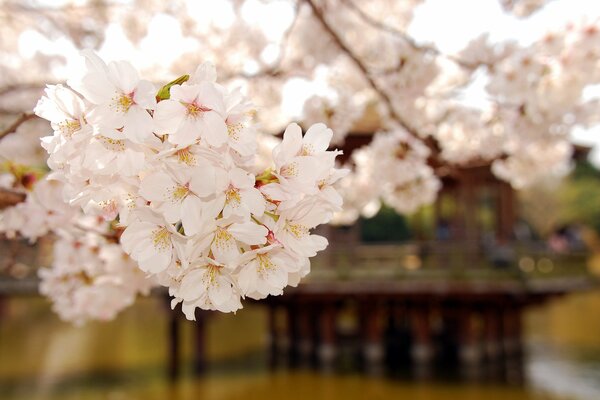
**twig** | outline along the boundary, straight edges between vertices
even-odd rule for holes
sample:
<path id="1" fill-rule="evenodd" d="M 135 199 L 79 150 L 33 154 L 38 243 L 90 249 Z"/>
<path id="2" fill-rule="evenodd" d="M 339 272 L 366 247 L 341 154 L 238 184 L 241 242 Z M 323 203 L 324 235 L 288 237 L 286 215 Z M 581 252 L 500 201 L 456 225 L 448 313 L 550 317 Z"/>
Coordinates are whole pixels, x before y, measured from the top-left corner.
<path id="1" fill-rule="evenodd" d="M 26 194 L 2 188 L 0 188 L 0 210 L 8 207 L 13 206 L 24 201 L 26 197 Z"/>
<path id="2" fill-rule="evenodd" d="M 396 111 L 390 96 L 386 93 L 384 89 L 380 87 L 378 83 L 374 80 L 366 66 L 350 48 L 345 44 L 343 40 L 333 28 L 329 24 L 326 20 L 322 12 L 315 4 L 312 0 L 304 0 L 305 3 L 309 5 L 315 17 L 336 44 L 353 62 L 362 73 L 371 87 L 382 99 L 386 105 L 392 118 L 406 130 L 410 134 L 416 137 L 420 136 L 417 130 L 413 127 Z"/>
<path id="3" fill-rule="evenodd" d="M 442 52 L 434 46 L 418 44 L 415 40 L 406 33 L 389 25 L 377 20 L 363 10 L 351 0 L 342 0 L 342 2 L 348 6 L 348 8 L 358 15 L 366 23 L 375 28 L 386 32 L 400 38 L 414 50 L 422 52 L 430 53 L 437 56 L 445 58 L 466 69 L 474 70 L 481 65 L 488 66 L 484 63 L 469 63 L 459 58 Z"/>
<path id="4" fill-rule="evenodd" d="M 36 115 L 32 113 L 22 113 L 14 122 L 4 129 L 5 130 L 0 131 L 0 139 L 1 139 L 10 134 L 16 131 L 20 125 L 21 125 L 27 121 L 36 117 Z"/>

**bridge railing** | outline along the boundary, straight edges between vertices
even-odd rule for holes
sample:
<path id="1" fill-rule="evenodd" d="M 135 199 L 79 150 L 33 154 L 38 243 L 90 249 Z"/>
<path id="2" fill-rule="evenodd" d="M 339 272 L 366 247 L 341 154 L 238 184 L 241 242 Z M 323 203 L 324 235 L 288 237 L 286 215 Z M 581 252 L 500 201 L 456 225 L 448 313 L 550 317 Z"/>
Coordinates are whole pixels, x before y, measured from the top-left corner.
<path id="1" fill-rule="evenodd" d="M 398 279 L 402 278 L 459 279 L 511 279 L 516 277 L 549 278 L 584 275 L 588 274 L 588 253 L 583 250 L 571 251 L 563 253 L 551 252 L 543 242 L 509 244 L 485 247 L 477 243 L 455 242 L 410 242 L 398 244 L 379 244 L 333 245 L 313 259 L 310 279 Z"/>

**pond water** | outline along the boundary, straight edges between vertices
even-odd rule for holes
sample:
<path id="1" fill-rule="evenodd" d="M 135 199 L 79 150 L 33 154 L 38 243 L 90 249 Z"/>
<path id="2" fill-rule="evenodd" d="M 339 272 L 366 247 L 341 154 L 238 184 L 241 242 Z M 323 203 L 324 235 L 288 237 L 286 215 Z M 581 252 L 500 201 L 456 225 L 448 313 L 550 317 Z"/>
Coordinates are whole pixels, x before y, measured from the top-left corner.
<path id="1" fill-rule="evenodd" d="M 461 380 L 414 380 L 404 374 L 369 376 L 355 372 L 325 373 L 303 369 L 278 369 L 271 372 L 266 366 L 264 353 L 266 317 L 260 307 L 249 307 L 235 315 L 213 315 L 209 321 L 207 334 L 209 369 L 203 378 L 194 378 L 191 372 L 193 323 L 182 322 L 182 377 L 174 384 L 169 384 L 165 371 L 167 327 L 166 311 L 158 298 L 143 299 L 113 322 L 88 324 L 78 328 L 59 321 L 45 301 L 38 298 L 13 298 L 4 307 L 0 321 L 0 400 L 71 399 L 99 399 L 118 400 L 141 399 L 295 399 L 351 399 L 470 400 L 600 400 L 600 292 L 569 296 L 530 311 L 526 318 L 527 342 L 527 356 L 522 368 L 523 376 L 508 383 Z"/>

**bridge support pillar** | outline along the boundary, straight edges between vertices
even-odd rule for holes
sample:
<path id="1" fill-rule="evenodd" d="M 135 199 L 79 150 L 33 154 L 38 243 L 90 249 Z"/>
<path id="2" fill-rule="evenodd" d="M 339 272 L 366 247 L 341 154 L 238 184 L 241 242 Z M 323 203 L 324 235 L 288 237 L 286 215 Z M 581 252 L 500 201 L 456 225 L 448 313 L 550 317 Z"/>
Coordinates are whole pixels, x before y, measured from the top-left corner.
<path id="1" fill-rule="evenodd" d="M 460 311 L 459 338 L 459 358 L 463 368 L 463 371 L 470 377 L 475 377 L 479 372 L 478 368 L 482 359 L 481 337 L 476 317 L 477 317 L 476 313 L 466 308 Z"/>
<path id="2" fill-rule="evenodd" d="M 413 344 L 411 350 L 411 357 L 414 363 L 418 366 L 429 366 L 433 360 L 434 354 L 430 317 L 428 308 L 414 308 L 410 310 L 410 317 L 411 331 L 413 339 Z"/>
<path id="3" fill-rule="evenodd" d="M 319 313 L 319 337 L 320 341 L 318 349 L 318 357 L 322 367 L 326 369 L 333 367 L 337 354 L 336 342 L 335 321 L 336 316 L 335 309 L 333 304 L 324 304 Z"/>
<path id="4" fill-rule="evenodd" d="M 370 302 L 362 306 L 361 311 L 362 314 L 361 319 L 364 323 L 364 342 L 363 354 L 367 370 L 371 372 L 379 372 L 382 367 L 385 353 L 384 338 L 384 325 L 385 311 L 383 305 L 377 302 Z"/>

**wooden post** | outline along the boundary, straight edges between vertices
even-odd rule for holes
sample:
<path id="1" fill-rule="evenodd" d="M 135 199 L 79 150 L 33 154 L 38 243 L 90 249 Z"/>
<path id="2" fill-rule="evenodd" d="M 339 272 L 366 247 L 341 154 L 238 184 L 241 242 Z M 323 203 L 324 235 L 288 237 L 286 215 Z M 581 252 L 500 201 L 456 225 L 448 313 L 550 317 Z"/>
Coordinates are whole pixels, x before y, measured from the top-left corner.
<path id="1" fill-rule="evenodd" d="M 267 342 L 268 352 L 269 366 L 274 368 L 277 364 L 278 348 L 278 343 L 279 339 L 276 316 L 277 318 L 277 310 L 276 305 L 269 301 L 267 308 L 268 317 L 268 325 Z"/>
<path id="2" fill-rule="evenodd" d="M 180 373 L 180 338 L 179 319 L 177 309 L 168 312 L 167 317 L 168 332 L 167 334 L 168 342 L 167 356 L 168 360 L 168 376 L 170 381 L 172 382 L 176 381 Z M 170 299 L 166 298 L 168 302 Z"/>
<path id="3" fill-rule="evenodd" d="M 420 307 L 418 308 L 412 308 L 410 311 L 410 316 L 411 330 L 413 338 L 413 345 L 411 351 L 411 356 L 414 362 L 421 365 L 428 364 L 432 361 L 434 353 L 432 341 L 432 336 L 429 311 L 426 307 Z"/>
<path id="4" fill-rule="evenodd" d="M 516 218 L 515 211 L 515 193 L 511 186 L 505 182 L 498 182 L 497 187 L 498 196 L 497 207 L 497 236 L 498 240 L 503 242 L 507 241 L 511 238 Z"/>
<path id="5" fill-rule="evenodd" d="M 297 310 L 298 314 L 298 350 L 300 362 L 304 364 L 309 363 L 312 357 L 313 351 L 313 316 L 309 304 L 301 304 Z"/>
<path id="6" fill-rule="evenodd" d="M 336 357 L 336 343 L 335 320 L 336 316 L 335 309 L 333 304 L 324 304 L 321 310 L 320 309 L 319 323 L 320 342 L 318 352 L 319 360 L 324 368 L 328 368 L 332 366 Z"/>
<path id="7" fill-rule="evenodd" d="M 491 304 L 484 312 L 484 349 L 487 360 L 492 362 L 496 361 L 500 358 L 502 349 L 501 338 L 501 315 L 495 307 Z"/>
<path id="8" fill-rule="evenodd" d="M 384 358 L 384 325 L 385 311 L 383 305 L 376 301 L 366 303 L 362 307 L 362 319 L 364 322 L 364 347 L 363 352 L 367 367 L 371 370 L 375 370 L 380 368 Z"/>
<path id="9" fill-rule="evenodd" d="M 503 314 L 504 336 L 504 348 L 506 356 L 519 358 L 522 354 L 522 334 L 521 315 L 522 309 L 520 305 L 516 303 L 514 303 L 505 309 Z"/>
<path id="10" fill-rule="evenodd" d="M 194 349 L 194 371 L 195 375 L 199 375 L 203 373 L 206 367 L 206 322 L 207 318 L 206 311 L 201 310 L 197 310 L 196 315 L 196 320 L 194 324 L 194 340 L 195 344 Z"/>
<path id="11" fill-rule="evenodd" d="M 470 367 L 477 365 L 481 360 L 480 335 L 476 325 L 476 316 L 474 312 L 465 306 L 460 312 L 460 331 L 459 335 L 460 339 L 459 356 L 461 362 L 463 366 Z"/>
<path id="12" fill-rule="evenodd" d="M 297 311 L 296 313 L 297 305 L 293 302 L 289 302 L 285 304 L 285 325 L 283 341 L 281 345 L 283 351 L 287 356 L 287 360 L 290 364 L 295 365 L 298 359 L 297 345 L 298 343 L 298 330 Z"/>

